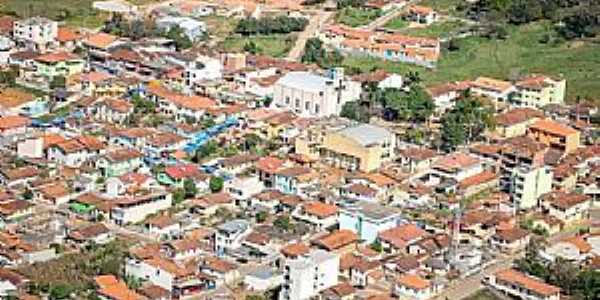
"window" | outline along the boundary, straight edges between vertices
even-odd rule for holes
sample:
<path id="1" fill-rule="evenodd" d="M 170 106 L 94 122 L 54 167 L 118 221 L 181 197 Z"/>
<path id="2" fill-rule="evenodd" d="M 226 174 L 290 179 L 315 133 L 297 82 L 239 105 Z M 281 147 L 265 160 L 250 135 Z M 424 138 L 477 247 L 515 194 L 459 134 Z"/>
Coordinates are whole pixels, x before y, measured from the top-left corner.
<path id="1" fill-rule="evenodd" d="M 288 104 L 290 103 L 290 97 L 285 97 L 285 103 Z"/>
<path id="2" fill-rule="evenodd" d="M 300 107 L 300 99 L 296 99 L 295 102 L 295 107 L 298 108 Z"/>
<path id="3" fill-rule="evenodd" d="M 305 109 L 306 111 L 310 111 L 310 102 L 306 101 L 308 102 L 305 102 Z"/>
<path id="4" fill-rule="evenodd" d="M 314 109 L 315 114 L 317 114 L 321 111 L 320 110 L 319 104 L 315 104 Z"/>

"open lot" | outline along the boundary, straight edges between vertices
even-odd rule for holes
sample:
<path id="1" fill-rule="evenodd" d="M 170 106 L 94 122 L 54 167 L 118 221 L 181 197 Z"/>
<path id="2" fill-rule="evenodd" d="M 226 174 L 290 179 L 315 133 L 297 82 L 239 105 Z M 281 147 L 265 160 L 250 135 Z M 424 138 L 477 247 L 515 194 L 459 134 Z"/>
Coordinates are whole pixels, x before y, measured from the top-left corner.
<path id="1" fill-rule="evenodd" d="M 462 300 L 500 300 L 502 299 L 495 295 L 489 290 L 487 289 L 482 289 L 475 294 L 471 296 L 464 299 Z"/>
<path id="2" fill-rule="evenodd" d="M 482 75 L 500 78 L 506 78 L 516 74 L 540 73 L 557 76 L 562 75 L 568 80 L 567 96 L 570 101 L 574 101 L 578 98 L 584 98 L 595 99 L 600 86 L 600 44 L 592 42 L 552 42 L 544 44 L 538 41 L 546 34 L 555 34 L 549 24 L 541 22 L 518 27 L 508 27 L 509 37 L 505 40 L 492 40 L 480 37 L 470 37 L 456 41 L 460 50 L 451 52 L 444 50 L 436 70 L 429 70 L 416 66 L 379 60 L 370 58 L 358 58 L 354 57 L 346 58 L 342 65 L 347 67 L 359 69 L 364 72 L 379 68 L 392 72 L 403 74 L 408 71 L 418 71 L 426 84 L 430 84 L 469 79 Z"/>
<path id="3" fill-rule="evenodd" d="M 366 25 L 378 18 L 381 14 L 381 11 L 376 9 L 356 8 L 350 7 L 346 7 L 339 11 L 336 15 L 336 22 L 349 26 L 353 27 L 357 27 Z"/>
<path id="4" fill-rule="evenodd" d="M 225 51 L 236 52 L 243 52 L 246 44 L 253 41 L 259 49 L 259 53 L 276 57 L 285 57 L 293 46 L 296 38 L 296 34 L 290 34 L 288 35 L 261 35 L 244 37 L 242 36 L 234 36 L 226 38 L 219 46 L 219 48 Z"/>

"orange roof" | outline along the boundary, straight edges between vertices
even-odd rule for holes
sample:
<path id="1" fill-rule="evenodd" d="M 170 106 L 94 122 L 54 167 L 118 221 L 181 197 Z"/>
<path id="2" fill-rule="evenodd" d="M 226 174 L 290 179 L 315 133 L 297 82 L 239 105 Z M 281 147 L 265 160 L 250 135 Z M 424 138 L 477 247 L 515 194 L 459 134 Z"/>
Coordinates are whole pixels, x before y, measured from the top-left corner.
<path id="1" fill-rule="evenodd" d="M 410 13 L 418 14 L 422 15 L 426 15 L 430 14 L 434 12 L 433 8 L 425 6 L 415 5 L 411 5 L 408 9 Z"/>
<path id="2" fill-rule="evenodd" d="M 115 300 L 140 300 L 145 299 L 134 291 L 130 290 L 124 282 L 120 281 L 113 275 L 102 275 L 94 278 L 95 282 L 100 288 L 98 291 L 99 294 L 103 295 Z"/>
<path id="3" fill-rule="evenodd" d="M 53 53 L 50 53 L 39 56 L 34 60 L 45 63 L 55 63 L 63 61 L 79 59 L 79 57 L 74 54 L 66 52 L 57 52 Z"/>
<path id="4" fill-rule="evenodd" d="M 117 278 L 113 275 L 99 275 L 94 278 L 95 283 L 99 286 L 102 287 L 104 287 L 116 284 L 119 282 Z"/>
<path id="5" fill-rule="evenodd" d="M 478 185 L 489 182 L 497 178 L 496 174 L 491 171 L 487 170 L 482 172 L 466 178 L 459 182 L 459 188 L 464 189 L 469 187 Z"/>
<path id="6" fill-rule="evenodd" d="M 116 36 L 105 33 L 99 32 L 100 33 L 93 34 L 87 37 L 83 42 L 85 44 L 96 48 L 105 49 L 118 39 L 118 37 Z"/>
<path id="7" fill-rule="evenodd" d="M 289 244 L 281 248 L 281 252 L 284 256 L 291 257 L 295 257 L 300 256 L 306 254 L 310 251 L 310 249 L 306 244 L 298 242 L 299 243 L 295 243 Z"/>
<path id="8" fill-rule="evenodd" d="M 81 38 L 81 34 L 80 34 L 75 30 L 71 28 L 61 26 L 61 27 L 58 28 L 57 39 L 60 42 L 64 42 L 73 41 L 77 40 Z"/>
<path id="9" fill-rule="evenodd" d="M 320 218 L 324 218 L 335 215 L 337 212 L 337 207 L 334 205 L 328 204 L 318 201 L 313 201 L 307 203 L 303 205 L 303 209 L 305 213 L 309 214 L 314 215 Z"/>
<path id="10" fill-rule="evenodd" d="M 30 93 L 22 91 L 18 89 L 8 88 L 4 89 L 0 89 L 0 106 L 7 109 L 12 108 L 18 107 L 33 100 L 34 100 L 34 95 Z"/>
<path id="11" fill-rule="evenodd" d="M 3 116 L 5 117 L 0 117 L 0 131 L 8 130 L 20 127 L 28 126 L 30 124 L 31 120 L 28 118 L 20 116 Z"/>
<path id="12" fill-rule="evenodd" d="M 402 248 L 406 246 L 410 242 L 422 238 L 428 233 L 414 224 L 405 224 L 380 232 L 379 234 L 379 238 L 394 245 L 394 247 L 398 248 Z"/>
<path id="13" fill-rule="evenodd" d="M 565 242 L 573 244 L 576 248 L 578 248 L 580 252 L 585 253 L 589 253 L 592 249 L 592 247 L 583 237 L 579 236 L 573 236 L 563 239 L 564 243 Z"/>
<path id="14" fill-rule="evenodd" d="M 452 172 L 462 169 L 470 167 L 475 165 L 480 162 L 478 159 L 465 153 L 459 152 L 455 152 L 457 153 L 452 153 L 445 156 L 439 159 L 435 162 L 434 167 L 447 171 Z"/>
<path id="15" fill-rule="evenodd" d="M 403 274 L 397 279 L 397 283 L 400 285 L 413 289 L 422 290 L 430 287 L 431 285 L 430 281 L 427 280 L 417 275 L 411 274 Z"/>
<path id="16" fill-rule="evenodd" d="M 268 173 L 275 173 L 284 163 L 284 161 L 276 157 L 272 156 L 268 156 L 266 157 L 260 158 L 255 164 L 256 169 Z"/>
<path id="17" fill-rule="evenodd" d="M 81 74 L 79 78 L 81 81 L 98 82 L 103 81 L 107 79 L 112 78 L 113 76 L 105 72 L 88 72 L 90 73 Z"/>
<path id="18" fill-rule="evenodd" d="M 472 83 L 474 86 L 478 87 L 495 91 L 503 92 L 511 88 L 512 86 L 513 85 L 509 82 L 486 77 L 479 77 L 474 81 Z"/>
<path id="19" fill-rule="evenodd" d="M 338 230 L 332 233 L 313 241 L 314 244 L 322 247 L 329 251 L 332 251 L 346 246 L 359 240 L 359 238 L 357 234 L 350 230 Z"/>
<path id="20" fill-rule="evenodd" d="M 540 119 L 530 126 L 530 129 L 536 130 L 548 133 L 555 135 L 564 137 L 572 135 L 578 133 L 578 131 L 568 126 L 549 119 Z"/>
<path id="21" fill-rule="evenodd" d="M 505 269 L 507 270 L 502 270 L 495 273 L 496 278 L 509 283 L 518 285 L 528 290 L 533 291 L 544 296 L 549 296 L 560 292 L 560 288 L 546 283 L 536 278 L 528 276 L 522 273 L 512 269 Z"/>
<path id="22" fill-rule="evenodd" d="M 57 134 L 50 133 L 48 133 L 43 136 L 44 148 L 47 148 L 54 145 L 65 142 L 66 140 L 67 139 L 62 136 Z"/>

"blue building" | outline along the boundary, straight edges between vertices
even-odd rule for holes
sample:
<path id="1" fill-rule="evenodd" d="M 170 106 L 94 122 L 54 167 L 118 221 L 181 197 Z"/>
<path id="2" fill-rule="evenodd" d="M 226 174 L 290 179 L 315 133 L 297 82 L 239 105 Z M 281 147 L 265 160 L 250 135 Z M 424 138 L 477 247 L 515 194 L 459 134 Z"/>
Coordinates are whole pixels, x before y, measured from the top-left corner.
<path id="1" fill-rule="evenodd" d="M 375 203 L 359 202 L 359 203 L 343 206 L 340 210 L 338 218 L 340 229 L 344 229 L 351 230 L 358 234 L 361 240 L 371 243 L 375 241 L 379 232 L 396 227 L 403 220 L 400 212 L 390 207 L 385 207 Z"/>

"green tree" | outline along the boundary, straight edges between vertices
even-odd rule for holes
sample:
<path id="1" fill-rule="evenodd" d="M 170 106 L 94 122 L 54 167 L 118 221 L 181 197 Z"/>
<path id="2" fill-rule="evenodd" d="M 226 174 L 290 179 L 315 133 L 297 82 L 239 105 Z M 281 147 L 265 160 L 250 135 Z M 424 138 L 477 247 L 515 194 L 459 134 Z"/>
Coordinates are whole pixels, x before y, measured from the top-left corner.
<path id="1" fill-rule="evenodd" d="M 253 41 L 249 41 L 244 45 L 243 49 L 247 52 L 254 55 L 261 53 L 262 53 L 262 49 Z"/>
<path id="2" fill-rule="evenodd" d="M 263 211 L 261 211 L 257 213 L 255 217 L 257 223 L 261 223 L 265 222 L 268 216 L 267 212 Z"/>
<path id="3" fill-rule="evenodd" d="M 193 180 L 189 179 L 185 179 L 183 185 L 184 192 L 186 200 L 187 199 L 196 197 L 197 189 L 195 182 Z"/>
<path id="4" fill-rule="evenodd" d="M 454 149 L 458 146 L 467 143 L 467 144 L 476 139 L 487 129 L 493 129 L 495 125 L 494 123 L 493 108 L 488 104 L 484 104 L 480 99 L 470 98 L 466 98 L 457 102 L 456 106 L 442 117 L 442 135 L 443 147 L 448 150 Z"/>
<path id="5" fill-rule="evenodd" d="M 204 144 L 199 147 L 196 152 L 196 157 L 197 161 L 201 161 L 201 160 L 210 156 L 218 152 L 218 146 L 216 142 L 212 140 L 210 140 Z"/>
<path id="6" fill-rule="evenodd" d="M 370 245 L 370 247 L 371 249 L 379 253 L 383 252 L 383 247 L 381 243 L 377 240 Z"/>
<path id="7" fill-rule="evenodd" d="M 74 289 L 72 286 L 65 284 L 59 284 L 51 286 L 49 295 L 49 299 L 54 300 L 65 299 L 69 298 Z"/>
<path id="8" fill-rule="evenodd" d="M 424 122 L 434 113 L 435 105 L 430 95 L 420 86 L 413 85 L 408 93 L 395 88 L 386 89 L 384 92 L 384 101 L 386 106 L 396 111 L 400 120 L 414 122 Z"/>
<path id="9" fill-rule="evenodd" d="M 344 104 L 340 113 L 340 116 L 353 120 L 364 123 L 368 123 L 370 118 L 369 112 L 366 108 L 362 106 L 356 101 L 349 101 Z"/>
<path id="10" fill-rule="evenodd" d="M 179 188 L 175 190 L 172 195 L 173 201 L 174 204 L 177 205 L 181 204 L 186 198 L 186 194 L 184 189 Z"/>
<path id="11" fill-rule="evenodd" d="M 51 81 L 50 84 L 50 88 L 52 89 L 65 88 L 66 86 L 66 78 L 63 76 L 54 76 Z"/>
<path id="12" fill-rule="evenodd" d="M 284 215 L 280 216 L 273 222 L 273 225 L 283 231 L 288 232 L 292 230 L 293 230 L 294 227 L 289 217 L 290 216 Z"/>
<path id="13" fill-rule="evenodd" d="M 28 188 L 26 188 L 22 195 L 25 200 L 29 200 L 33 199 L 34 195 L 32 190 Z"/>
<path id="14" fill-rule="evenodd" d="M 191 48 L 193 45 L 193 43 L 189 38 L 179 26 L 173 26 L 166 32 L 165 37 L 172 40 L 175 44 L 175 45 L 178 50 L 187 49 Z"/>
<path id="15" fill-rule="evenodd" d="M 212 176 L 209 182 L 209 187 L 212 192 L 215 193 L 222 191 L 222 190 L 224 186 L 224 180 L 222 177 L 216 176 Z"/>

